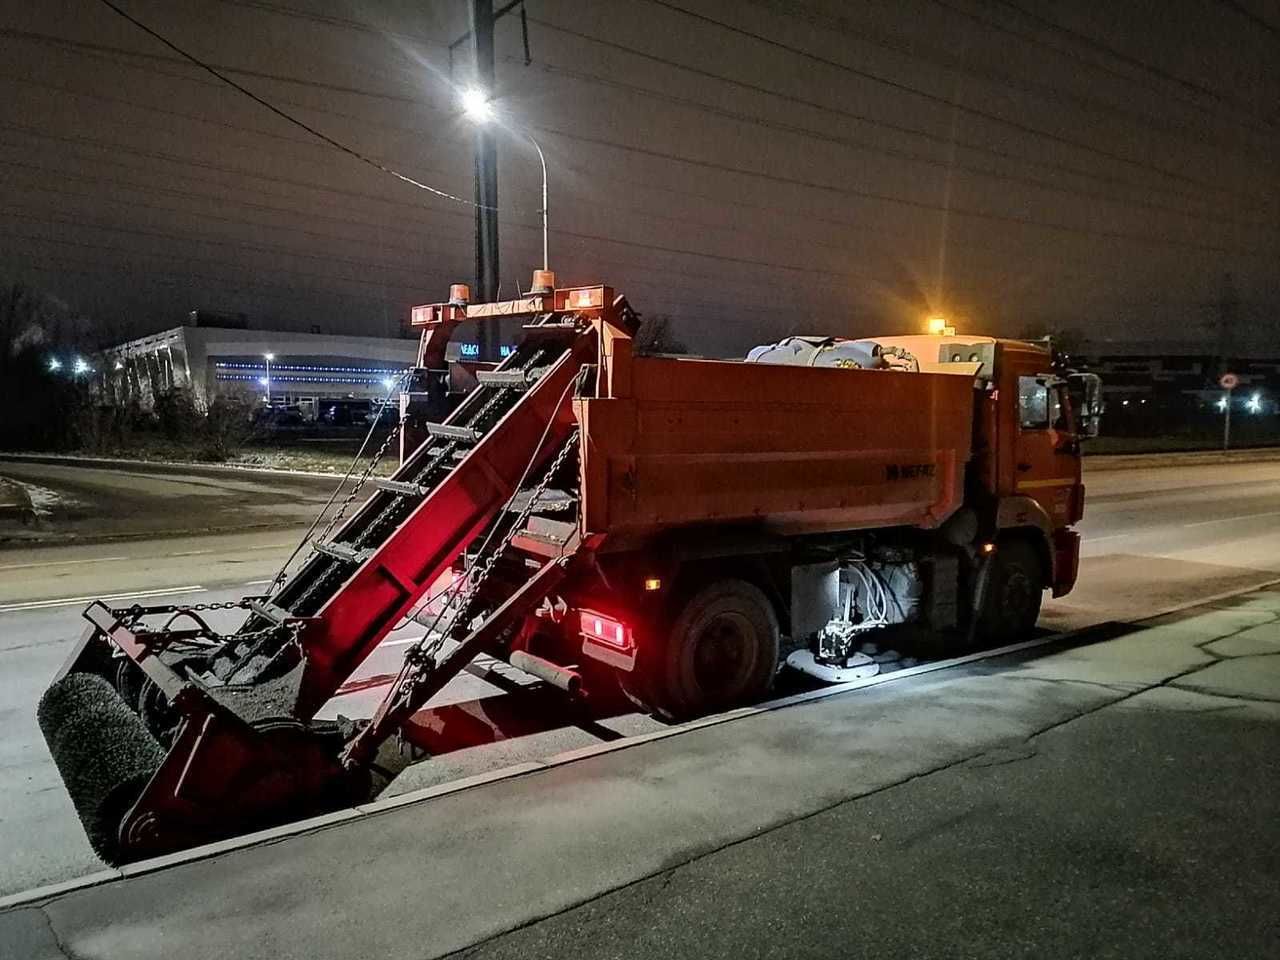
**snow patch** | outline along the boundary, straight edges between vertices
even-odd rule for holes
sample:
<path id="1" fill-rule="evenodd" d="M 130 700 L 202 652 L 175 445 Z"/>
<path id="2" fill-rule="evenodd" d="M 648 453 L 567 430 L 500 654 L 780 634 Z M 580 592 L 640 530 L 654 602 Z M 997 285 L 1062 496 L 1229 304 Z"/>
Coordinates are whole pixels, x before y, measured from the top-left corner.
<path id="1" fill-rule="evenodd" d="M 16 481 L 24 489 L 31 502 L 34 513 L 42 519 L 50 517 L 56 509 L 64 509 L 83 506 L 83 502 L 68 494 L 46 487 L 22 481 Z"/>

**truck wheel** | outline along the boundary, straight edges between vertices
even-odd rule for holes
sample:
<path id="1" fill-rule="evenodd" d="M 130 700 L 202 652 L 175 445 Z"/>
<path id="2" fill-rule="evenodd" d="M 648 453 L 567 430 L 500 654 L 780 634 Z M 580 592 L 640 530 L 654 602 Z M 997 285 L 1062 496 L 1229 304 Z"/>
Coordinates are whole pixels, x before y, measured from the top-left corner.
<path id="1" fill-rule="evenodd" d="M 659 658 L 651 665 L 649 706 L 671 718 L 685 718 L 720 710 L 760 697 L 771 684 L 779 659 L 779 626 L 772 605 L 760 589 L 744 580 L 720 580 L 701 589 L 689 599 L 673 624 Z"/>
<path id="2" fill-rule="evenodd" d="M 1001 543 L 994 557 L 986 599 L 979 621 L 979 633 L 986 642 L 996 646 L 1024 639 L 1032 632 L 1039 616 L 1046 579 L 1040 559 L 1032 545 L 1023 539 L 1011 539 Z"/>

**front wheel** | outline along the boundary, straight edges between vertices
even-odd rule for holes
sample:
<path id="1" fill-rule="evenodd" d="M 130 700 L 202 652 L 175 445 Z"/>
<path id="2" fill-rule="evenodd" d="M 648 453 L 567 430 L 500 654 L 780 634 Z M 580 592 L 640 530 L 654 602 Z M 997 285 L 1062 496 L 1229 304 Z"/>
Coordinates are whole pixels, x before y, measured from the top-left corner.
<path id="1" fill-rule="evenodd" d="M 769 689 L 778 663 L 780 638 L 779 624 L 771 603 L 759 588 L 743 580 L 727 579 L 710 584 L 697 591 L 682 607 L 661 647 L 650 651 L 648 662 L 640 665 L 641 675 L 623 681 L 631 693 L 651 709 L 676 720 L 721 710 L 757 699 Z M 635 681 L 639 679 L 644 689 L 635 690 Z"/>
<path id="2" fill-rule="evenodd" d="M 1027 638 L 1033 630 L 1039 616 L 1046 578 L 1042 563 L 1033 546 L 1022 538 L 1002 542 L 993 557 L 984 606 L 979 617 L 979 635 L 990 645 L 1002 645 Z"/>

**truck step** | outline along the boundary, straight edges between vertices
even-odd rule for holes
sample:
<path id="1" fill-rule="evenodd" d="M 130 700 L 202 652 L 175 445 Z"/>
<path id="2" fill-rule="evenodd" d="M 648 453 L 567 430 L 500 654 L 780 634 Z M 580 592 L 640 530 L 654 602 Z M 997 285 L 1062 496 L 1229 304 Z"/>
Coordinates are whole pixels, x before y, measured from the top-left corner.
<path id="1" fill-rule="evenodd" d="M 369 482 L 378 489 L 406 496 L 423 496 L 429 492 L 429 488 L 417 484 L 385 478 L 372 478 Z"/>
<path id="2" fill-rule="evenodd" d="M 475 375 L 477 380 L 481 385 L 486 386 L 509 388 L 515 388 L 522 390 L 527 389 L 530 384 L 530 381 L 524 370 L 478 370 Z"/>
<path id="3" fill-rule="evenodd" d="M 292 613 L 268 601 L 258 600 L 248 600 L 246 606 L 251 612 L 278 625 L 283 624 L 292 618 Z"/>
<path id="4" fill-rule="evenodd" d="M 542 491 L 531 509 L 538 512 L 563 512 L 571 509 L 577 504 L 577 497 L 566 491 L 550 488 Z M 533 495 L 534 490 L 522 490 L 513 497 L 507 508 L 508 512 L 519 513 L 529 508 L 530 500 Z"/>
<path id="5" fill-rule="evenodd" d="M 327 542 L 315 542 L 312 546 L 317 551 L 338 560 L 355 564 L 361 564 L 373 554 L 371 549 L 357 549 L 343 544 Z"/>
<path id="6" fill-rule="evenodd" d="M 549 323 L 541 324 L 523 325 L 521 329 L 524 342 L 540 339 L 571 339 L 578 335 L 581 331 L 578 325 L 573 323 Z"/>
<path id="7" fill-rule="evenodd" d="M 478 441 L 484 435 L 479 431 L 470 427 L 431 422 L 427 422 L 426 427 L 429 434 L 434 437 L 460 440 L 471 443 Z"/>
<path id="8" fill-rule="evenodd" d="M 514 548 L 536 556 L 552 559 L 564 556 L 566 546 L 577 531 L 577 524 L 573 522 L 554 520 L 543 517 L 531 518 L 529 525 L 512 538 L 511 544 Z"/>

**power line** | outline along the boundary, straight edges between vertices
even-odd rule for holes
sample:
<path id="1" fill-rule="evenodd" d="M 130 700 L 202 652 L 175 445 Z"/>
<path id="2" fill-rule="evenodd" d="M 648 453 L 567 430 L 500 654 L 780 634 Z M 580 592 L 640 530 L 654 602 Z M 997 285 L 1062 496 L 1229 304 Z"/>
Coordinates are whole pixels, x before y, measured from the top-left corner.
<path id="1" fill-rule="evenodd" d="M 1203 84 L 1183 78 L 1139 58 L 1125 53 L 1085 33 L 1066 26 L 1010 0 L 995 0 L 1001 5 L 1030 20 L 1054 32 L 1060 33 L 1089 48 L 1169 82 L 1208 97 L 1274 129 L 1276 121 L 1253 114 L 1247 106 L 1221 92 Z"/>
<path id="2" fill-rule="evenodd" d="M 805 59 L 882 85 L 1001 125 L 1028 135 L 1036 136 L 1121 163 L 1153 172 L 1165 177 L 1210 190 L 1218 189 L 1214 185 L 1157 165 L 1098 147 L 964 104 L 950 98 L 931 93 L 898 81 L 827 58 L 698 12 L 688 10 L 668 0 L 643 0 L 649 3 L 692 19 Z"/>
<path id="3" fill-rule="evenodd" d="M 971 65 L 962 58 L 936 48 L 923 54 L 916 52 L 919 45 L 871 35 L 864 26 L 856 26 L 846 17 L 838 14 L 830 15 L 805 6 L 795 0 L 752 0 L 756 5 L 763 6 L 784 16 L 825 30 L 837 32 L 853 39 L 929 65 L 995 85 L 1002 90 L 1020 90 L 1056 105 L 1064 102 L 1086 111 L 1114 116 L 1169 137 L 1189 142 L 1202 148 L 1206 145 L 1204 138 L 1172 128 L 1167 121 L 1130 109 L 1031 80 L 1020 79 L 1000 70 Z M 1236 148 L 1237 153 L 1255 160 L 1257 154 L 1248 154 Z M 1255 131 L 1263 134 L 1270 132 L 1254 126 Z M 1117 74 L 1128 82 L 1128 76 Z M 1219 144 L 1214 144 L 1220 149 L 1228 149 Z"/>
<path id="4" fill-rule="evenodd" d="M 638 154 L 725 173 L 735 174 L 783 184 L 808 188 L 842 196 L 888 203 L 924 210 L 999 222 L 1010 223 L 1055 231 L 1133 241 L 1147 244 L 1180 247 L 1222 253 L 1271 257 L 1269 253 L 1182 240 L 1076 226 L 1026 217 L 994 213 L 952 205 L 948 207 L 937 204 L 882 193 L 832 185 L 737 167 L 712 161 L 641 147 L 623 145 L 557 128 L 543 127 L 539 131 L 584 143 L 611 147 Z"/>
<path id="5" fill-rule="evenodd" d="M 835 145 L 945 170 L 956 170 L 998 182 L 1013 183 L 1051 192 L 1153 211 L 1168 213 L 1181 217 L 1234 226 L 1245 225 L 1280 231 L 1280 226 L 1221 215 L 1209 214 L 1152 202 L 1108 195 L 1035 178 L 1003 173 L 986 168 L 872 144 L 833 134 L 824 133 L 796 125 L 767 119 L 626 83 L 547 65 L 539 65 L 544 72 L 597 83 L 710 115 Z M 757 88 L 773 96 L 821 109 L 820 105 Z M 684 66 L 666 61 L 680 70 Z"/>
<path id="6" fill-rule="evenodd" d="M 6 210 L 8 216 L 19 220 L 136 236 L 253 250 L 258 250 L 280 255 L 279 249 L 264 245 L 239 244 L 200 237 L 188 237 L 160 232 L 35 216 Z M 383 280 L 374 280 L 364 277 L 315 272 L 284 266 L 271 267 L 272 271 L 290 273 L 313 279 L 330 279 L 356 284 L 384 287 L 388 284 Z M 167 251 L 159 252 L 133 249 L 129 255 L 164 257 L 192 262 L 215 264 L 245 270 L 247 265 L 241 262 L 177 255 Z M 52 243 L 93 248 L 98 245 L 52 237 L 8 233 L 8 237 Z M 282 255 L 337 262 L 374 269 L 388 269 L 385 265 L 363 263 L 337 258 L 316 257 L 292 252 Z M 425 290 L 426 288 L 409 284 L 396 283 L 395 286 L 413 290 Z M 446 279 L 446 274 L 434 274 Z M 407 272 L 411 268 L 398 268 Z"/>
<path id="7" fill-rule="evenodd" d="M 406 175 L 382 163 L 318 130 L 245 87 L 212 65 L 196 57 L 133 17 L 110 0 L 98 0 L 105 6 L 182 57 L 278 116 L 338 150 L 380 171 L 434 195 L 472 207 L 481 206 L 471 201 L 431 186 Z"/>
<path id="8" fill-rule="evenodd" d="M 861 114 L 782 93 L 775 90 L 665 58 L 613 40 L 609 40 L 530 16 L 529 21 L 543 28 L 689 73 L 838 116 L 951 146 L 951 138 L 914 127 Z M 443 48 L 444 44 L 418 35 L 388 31 L 360 21 L 310 12 L 278 4 L 251 0 L 217 0 L 222 3 L 285 17 L 309 21 L 381 37 L 388 36 Z M 1069 165 L 1032 158 L 971 141 L 958 141 L 956 145 L 1003 159 L 1009 159 L 1084 178 L 1131 188 L 1138 185 L 1131 182 Z M 539 66 L 541 70 L 589 83 L 600 83 L 660 98 L 664 95 L 646 88 L 625 84 L 615 79 L 542 62 Z M 1192 181 L 1199 187 L 1232 196 L 1232 192 L 1210 183 Z M 1183 199 L 1195 200 L 1192 196 L 1147 184 L 1146 189 L 1157 189 Z M 1020 179 L 972 168 L 971 172 L 1016 181 Z M 502 60 L 525 67 L 523 58 L 506 56 Z M 686 105 L 697 109 L 716 110 L 708 105 L 690 101 Z M 869 144 L 862 144 L 861 149 L 884 150 Z M 364 96 L 377 96 L 369 91 L 359 91 Z M 930 162 L 916 155 L 916 162 Z M 1023 180 L 1044 185 L 1043 181 Z M 813 131 L 804 130 L 806 135 L 814 135 Z"/>
<path id="9" fill-rule="evenodd" d="M 544 70 L 574 78 L 586 79 L 712 115 L 830 143 L 943 169 L 955 168 L 976 175 L 1003 182 L 1018 183 L 1039 189 L 1215 223 L 1237 226 L 1244 225 L 1280 231 L 1280 226 L 1191 211 L 1163 204 L 1107 195 L 1028 177 L 1004 174 L 987 169 L 878 146 L 715 107 L 681 97 L 669 95 L 602 77 L 591 77 L 574 72 L 543 66 Z M 126 107 L 263 136 L 299 146 L 325 149 L 324 145 L 196 115 L 152 106 L 121 98 L 74 89 L 66 86 L 0 73 L 3 78 L 20 83 L 55 90 L 75 96 L 118 104 Z"/>
<path id="10" fill-rule="evenodd" d="M 0 37 L 117 60 L 122 57 L 147 61 L 151 63 L 189 65 L 190 60 L 105 44 L 70 39 L 49 34 L 0 27 Z M 392 101 L 418 107 L 421 103 L 412 97 L 368 90 L 363 88 L 306 79 L 293 76 L 219 64 L 213 64 L 219 72 L 347 95 Z M 176 76 L 194 82 L 195 78 L 185 75 L 178 75 L 165 71 L 155 70 L 163 75 Z M 225 85 L 221 82 L 202 80 L 198 82 L 221 88 Z"/>
<path id="11" fill-rule="evenodd" d="M 16 253 L 10 252 L 4 255 L 4 261 L 25 260 L 31 261 L 25 269 L 56 274 L 62 276 L 69 273 L 92 277 L 99 276 L 85 271 L 71 271 L 55 266 L 58 262 L 92 266 L 102 271 L 110 271 L 116 278 L 122 273 L 140 273 L 146 276 L 162 276 L 189 281 L 196 280 L 210 281 L 218 284 L 220 292 L 225 293 L 227 279 L 226 275 L 213 275 L 181 270 L 138 269 L 135 263 L 117 264 L 90 258 L 35 256 L 25 252 Z M 392 306 L 403 306 L 403 302 L 365 294 L 356 294 L 338 290 L 319 290 L 268 281 L 252 281 L 236 277 L 236 284 L 245 287 L 295 291 L 289 294 L 258 293 L 254 295 L 283 300 L 296 304 L 297 300 L 296 292 L 317 293 Z"/>
<path id="12" fill-rule="evenodd" d="M 1274 34 L 1280 34 L 1280 28 L 1265 19 L 1244 5 L 1236 0 L 1217 0 L 1220 4 L 1229 8 L 1256 25 Z"/>
<path id="13" fill-rule="evenodd" d="M 1180 90 L 1171 90 L 1165 85 L 1153 83 L 1144 76 L 1114 69 L 1097 60 L 1082 56 L 1074 51 L 1051 43 L 1034 34 L 985 17 L 944 0 L 929 0 L 935 5 L 978 24 L 993 32 L 1013 37 L 1028 45 L 1047 51 L 1060 58 L 1082 65 L 1128 84 L 1137 86 L 1166 98 L 1172 96 L 1182 103 L 1204 113 L 1212 115 L 1212 109 L 1196 98 Z"/>
<path id="14" fill-rule="evenodd" d="M 898 197 L 781 176 L 584 136 L 563 130 L 544 128 L 543 132 L 599 146 L 609 147 L 669 161 L 857 198 L 888 202 L 931 211 L 944 210 L 940 205 Z M 261 180 L 320 190 L 338 195 L 387 203 L 392 201 L 369 194 L 258 173 L 235 167 L 98 141 L 87 137 L 49 134 L 29 126 L 0 122 L 0 128 L 17 129 L 37 137 L 69 142 L 81 142 L 148 157 L 232 173 Z M 951 207 L 954 214 L 1084 235 L 1101 236 L 1158 245 L 1206 250 L 1211 252 L 1263 256 L 1255 251 L 1113 231 L 1102 231 L 1026 218 Z M 703 251 L 668 248 L 668 252 L 802 272 L 807 268 L 707 253 Z M 598 242 L 608 242 L 647 248 L 654 246 L 571 231 L 557 231 L 565 235 Z M 443 210 L 437 212 L 452 216 L 466 216 Z"/>
<path id="15" fill-rule="evenodd" d="M 229 203 L 249 209 L 281 214 L 293 218 L 311 218 L 338 224 L 382 231 L 388 229 L 388 224 L 340 217 L 318 213 L 311 205 L 301 210 L 246 201 L 240 193 L 233 197 L 213 196 L 112 178 L 90 177 L 52 170 L 62 179 L 131 190 L 208 204 L 217 204 L 221 207 Z M 600 208 L 620 210 L 627 213 L 727 232 L 738 230 L 736 226 L 653 213 L 651 209 L 623 207 L 603 203 Z M 188 211 L 162 205 L 142 203 L 136 200 L 118 200 L 100 195 L 77 193 L 42 185 L 26 188 L 44 192 L 72 197 L 78 200 L 95 199 L 116 202 L 130 207 L 143 206 L 171 213 L 190 213 Z M 299 233 L 333 240 L 348 241 L 352 239 L 328 234 L 317 234 L 296 228 L 207 214 L 202 212 L 199 217 Z M 875 235 L 883 234 L 862 224 L 804 214 L 809 223 L 829 223 L 833 225 L 857 229 Z M 852 251 L 848 244 L 828 243 L 809 237 L 793 237 L 794 242 L 803 246 L 811 244 L 847 255 Z M 676 270 L 664 265 L 663 275 L 683 276 L 699 280 L 722 282 L 723 278 L 711 274 L 682 270 Z M 405 226 L 399 219 L 389 228 L 417 238 L 435 238 L 439 236 L 438 231 L 413 229 Z M 738 202 L 746 209 L 795 218 L 800 215 L 793 209 L 763 206 Z M 637 269 L 639 265 L 633 260 L 626 261 L 603 258 L 594 249 L 590 255 L 602 264 L 615 264 L 625 270 Z M 47 174 L 51 171 L 45 166 L 0 160 L 1 165 Z M 983 250 L 1002 259 L 1007 255 L 998 249 L 969 243 L 966 248 Z M 773 286 L 772 282 L 759 279 L 753 266 L 748 272 L 746 282 Z M 594 246 L 595 242 L 557 230 L 556 234 L 577 242 Z M 668 193 L 672 191 L 619 178 L 621 183 Z M 218 183 L 184 174 L 179 178 L 217 187 Z M 1060 269 L 1055 275 L 1059 277 L 1083 277 L 1097 275 L 1077 272 L 1065 274 Z M 1053 259 L 1055 264 L 1080 262 L 1055 253 Z M 531 233 L 539 229 L 532 224 L 515 224 Z M 715 200 L 683 191 L 679 195 L 701 199 Z M 105 161 L 129 170 L 136 169 L 115 161 Z M 615 240 L 611 242 L 626 245 L 632 241 Z M 448 255 L 457 251 L 443 250 L 438 252 Z M 742 284 L 743 279 L 734 279 L 734 284 Z M 413 220 L 426 227 L 425 221 Z M 385 248 L 392 245 L 381 243 Z"/>
<path id="16" fill-rule="evenodd" d="M 576 36 L 584 40 L 620 49 L 637 56 L 663 63 L 673 68 L 713 78 L 764 94 L 834 114 L 896 130 L 950 145 L 950 138 L 933 134 L 913 128 L 876 120 L 784 94 L 678 63 L 637 50 L 554 25 L 534 18 L 534 22 L 549 29 Z M 1045 189 L 1055 190 L 1116 203 L 1145 206 L 1155 209 L 1164 209 L 1176 215 L 1205 218 L 1202 213 L 1120 198 L 1062 187 L 1044 181 L 1004 174 L 964 165 L 969 172 L 1011 182 L 1022 182 Z M 1082 177 L 1126 187 L 1137 186 L 1131 182 L 1110 177 L 1066 165 L 1034 160 L 969 142 L 959 141 L 958 146 L 1003 158 L 1017 160 Z M 156 57 L 131 51 L 94 44 L 86 44 L 45 35 L 21 34 L 14 38 L 50 43 L 90 54 L 109 55 L 142 56 L 169 62 L 182 63 L 175 58 Z M 664 94 L 590 74 L 542 64 L 540 69 L 585 82 L 603 83 L 643 95 L 664 98 Z M 276 81 L 306 85 L 312 85 L 358 95 L 399 101 L 408 99 L 391 94 L 327 84 L 317 84 L 298 78 L 275 74 L 264 74 L 253 72 L 252 75 L 268 77 Z M 884 148 L 831 138 L 803 128 L 795 127 L 791 131 L 816 138 L 845 143 L 850 147 L 888 153 Z M 307 108 L 404 132 L 420 132 L 361 117 L 356 117 L 323 108 L 307 106 Z M 713 113 L 720 112 L 716 108 L 694 101 L 687 101 L 684 106 Z M 938 161 L 901 151 L 902 157 L 935 166 Z M 1270 226 L 1256 221 L 1244 221 L 1222 218 L 1226 223 L 1266 227 Z M 739 114 L 736 119 L 746 122 L 768 125 L 772 122 Z M 248 4 L 241 0 L 221 0 L 226 3 L 234 3 L 266 9 L 273 6 L 266 4 Z M 1187 195 L 1159 187 L 1160 192 L 1167 192 L 1182 199 L 1194 199 Z M 18 32 L 0 29 L 0 35 L 12 35 Z M 225 72 L 246 72 L 234 68 L 222 67 Z M 280 15 L 303 16 L 294 11 Z M 140 69 L 156 69 L 151 67 L 134 67 Z M 322 22 L 328 22 L 329 18 L 321 18 Z M 1147 189 L 1156 189 L 1150 184 Z M 195 78 L 183 77 L 187 81 Z"/>

